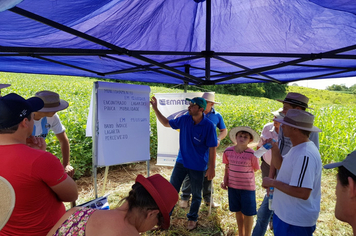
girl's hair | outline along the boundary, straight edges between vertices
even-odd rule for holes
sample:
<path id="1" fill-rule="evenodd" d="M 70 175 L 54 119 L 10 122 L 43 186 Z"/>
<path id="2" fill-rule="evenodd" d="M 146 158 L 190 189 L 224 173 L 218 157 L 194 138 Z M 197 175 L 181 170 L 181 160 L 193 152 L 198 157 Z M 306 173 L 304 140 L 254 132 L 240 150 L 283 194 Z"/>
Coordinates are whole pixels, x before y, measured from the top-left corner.
<path id="1" fill-rule="evenodd" d="M 343 187 L 347 187 L 349 185 L 348 181 L 348 177 L 351 177 L 356 183 L 356 176 L 349 171 L 343 166 L 340 166 L 338 169 L 338 178 L 340 182 Z"/>
<path id="2" fill-rule="evenodd" d="M 133 208 L 137 208 L 145 212 L 148 210 L 159 210 L 158 206 L 151 195 L 149 193 L 141 184 L 137 182 L 132 186 L 132 190 L 130 191 L 128 196 L 122 199 L 120 202 L 127 201 L 129 206 L 129 210 L 127 211 L 132 212 Z M 163 216 L 161 212 L 158 215 L 158 225 L 160 226 L 163 221 Z"/>

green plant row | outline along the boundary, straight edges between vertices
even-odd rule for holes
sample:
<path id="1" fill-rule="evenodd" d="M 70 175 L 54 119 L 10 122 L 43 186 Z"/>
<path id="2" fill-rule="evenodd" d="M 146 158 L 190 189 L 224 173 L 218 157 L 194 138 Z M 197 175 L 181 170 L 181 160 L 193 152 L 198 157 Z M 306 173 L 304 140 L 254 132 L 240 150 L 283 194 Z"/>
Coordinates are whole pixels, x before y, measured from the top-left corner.
<path id="1" fill-rule="evenodd" d="M 17 93 L 26 98 L 33 96 L 37 91 L 44 90 L 49 90 L 54 91 L 60 94 L 61 98 L 67 100 L 70 105 L 67 109 L 58 113 L 64 126 L 66 127 L 66 132 L 70 141 L 71 151 L 71 163 L 76 170 L 76 178 L 91 173 L 92 163 L 92 138 L 85 136 L 86 123 L 88 114 L 93 84 L 96 79 L 76 77 L 43 75 L 0 73 L 1 83 L 11 83 L 12 86 L 2 90 L 3 95 L 12 92 Z M 343 159 L 347 154 L 356 149 L 356 144 L 355 140 L 356 132 L 356 127 L 352 119 L 356 114 L 356 100 L 350 99 L 350 95 L 331 92 L 327 91 L 302 88 L 294 86 L 290 86 L 287 90 L 305 93 L 310 99 L 310 105 L 315 109 L 310 111 L 316 116 L 315 125 L 324 130 L 320 135 L 320 150 L 323 163 L 327 163 Z M 237 126 L 249 126 L 258 132 L 262 131 L 263 126 L 267 123 L 272 121 L 273 116 L 270 112 L 282 108 L 282 103 L 272 99 L 243 96 L 222 94 L 216 94 L 216 100 L 223 103 L 216 106 L 216 110 L 220 112 L 224 118 L 228 130 Z M 150 138 L 151 143 L 150 146 L 151 158 L 155 159 L 157 147 L 156 118 L 152 111 L 150 115 L 151 128 L 152 134 Z M 48 151 L 61 158 L 61 154 L 59 143 L 51 131 L 47 141 Z M 151 94 L 160 93 L 180 93 L 184 91 L 180 89 L 172 89 L 163 87 L 151 86 Z M 232 144 L 227 136 L 222 142 L 222 148 Z M 332 102 L 337 99 L 338 102 Z"/>
<path id="2" fill-rule="evenodd" d="M 314 105 L 355 105 L 356 103 L 356 94 L 349 94 L 332 91 L 309 88 L 296 86 L 289 86 L 287 90 L 289 92 L 295 92 L 303 94 L 307 96 Z"/>

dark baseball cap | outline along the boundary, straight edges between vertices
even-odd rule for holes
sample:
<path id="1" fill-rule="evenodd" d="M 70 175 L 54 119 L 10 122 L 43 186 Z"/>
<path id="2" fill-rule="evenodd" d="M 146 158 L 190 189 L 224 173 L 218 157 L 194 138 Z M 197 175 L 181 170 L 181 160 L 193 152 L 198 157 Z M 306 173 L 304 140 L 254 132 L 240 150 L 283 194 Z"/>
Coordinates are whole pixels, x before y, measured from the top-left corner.
<path id="1" fill-rule="evenodd" d="M 12 93 L 0 98 L 0 129 L 6 129 L 18 124 L 25 118 L 33 112 L 35 112 L 43 108 L 44 104 L 43 100 L 37 97 L 33 97 L 28 99 L 27 100 L 15 93 Z"/>
<path id="2" fill-rule="evenodd" d="M 197 105 L 205 110 L 207 105 L 207 103 L 205 99 L 201 97 L 196 97 L 192 99 L 187 98 L 185 99 L 189 101 L 193 104 L 196 104 Z"/>
<path id="3" fill-rule="evenodd" d="M 356 151 L 351 152 L 353 153 L 348 154 L 346 158 L 343 161 L 335 163 L 332 163 L 325 165 L 324 166 L 325 169 L 330 169 L 338 167 L 343 166 L 354 175 L 356 175 Z"/>

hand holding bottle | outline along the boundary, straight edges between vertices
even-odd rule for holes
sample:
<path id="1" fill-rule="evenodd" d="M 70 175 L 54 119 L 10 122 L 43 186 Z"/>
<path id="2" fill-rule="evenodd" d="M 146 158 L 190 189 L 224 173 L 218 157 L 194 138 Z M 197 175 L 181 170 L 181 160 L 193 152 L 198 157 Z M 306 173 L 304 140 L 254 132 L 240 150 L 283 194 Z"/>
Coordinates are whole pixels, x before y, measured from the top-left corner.
<path id="1" fill-rule="evenodd" d="M 254 155 L 258 158 L 259 158 L 269 150 L 272 148 L 272 143 L 275 142 L 277 142 L 273 139 L 269 140 L 267 140 L 267 141 L 264 145 L 254 152 Z"/>

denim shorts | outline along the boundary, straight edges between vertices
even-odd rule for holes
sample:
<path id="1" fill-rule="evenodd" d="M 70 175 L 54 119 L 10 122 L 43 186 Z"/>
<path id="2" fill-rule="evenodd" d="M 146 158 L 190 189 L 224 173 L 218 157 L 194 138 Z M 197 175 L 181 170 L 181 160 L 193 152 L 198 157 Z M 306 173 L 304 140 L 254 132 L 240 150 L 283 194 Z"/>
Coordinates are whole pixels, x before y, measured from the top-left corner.
<path id="1" fill-rule="evenodd" d="M 229 209 L 232 212 L 237 212 L 241 211 L 244 215 L 248 216 L 252 216 L 257 214 L 256 207 L 256 202 L 255 191 L 247 190 L 243 190 L 231 188 L 228 188 Z"/>

